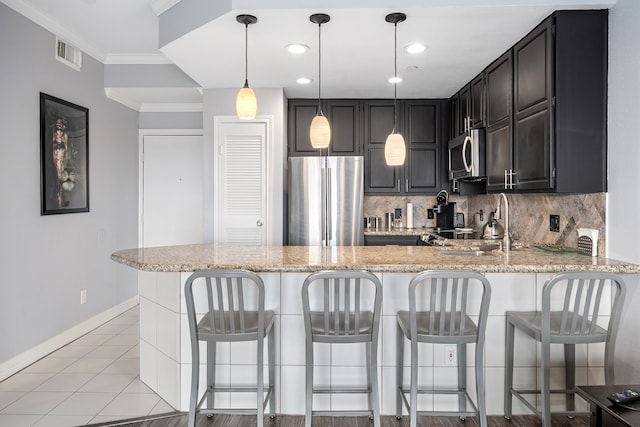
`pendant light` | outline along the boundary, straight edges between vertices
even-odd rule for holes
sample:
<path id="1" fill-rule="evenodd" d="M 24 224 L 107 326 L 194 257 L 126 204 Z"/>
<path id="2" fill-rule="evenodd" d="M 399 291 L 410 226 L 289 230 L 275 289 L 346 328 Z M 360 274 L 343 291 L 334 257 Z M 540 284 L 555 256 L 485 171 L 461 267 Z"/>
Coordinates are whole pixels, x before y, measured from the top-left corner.
<path id="1" fill-rule="evenodd" d="M 236 108 L 238 119 L 250 120 L 255 118 L 257 110 L 257 100 L 254 91 L 249 87 L 248 80 L 248 26 L 257 22 L 257 18 L 252 15 L 241 14 L 236 17 L 237 22 L 245 25 L 245 82 L 243 87 L 239 90 L 236 101 Z"/>
<path id="2" fill-rule="evenodd" d="M 405 142 L 403 136 L 397 132 L 397 84 L 398 80 L 397 69 L 397 24 L 406 20 L 406 15 L 403 13 L 393 13 L 387 15 L 385 18 L 386 22 L 393 23 L 394 25 L 394 75 L 393 79 L 394 87 L 394 122 L 393 129 L 386 139 L 384 152 L 387 165 L 394 166 L 403 165 L 406 157 L 406 151 Z"/>
<path id="3" fill-rule="evenodd" d="M 328 148 L 330 144 L 331 135 L 331 131 L 329 123 L 327 119 L 323 114 L 321 106 L 321 25 L 324 23 L 329 22 L 330 18 L 329 15 L 323 14 L 314 14 L 310 16 L 310 21 L 318 25 L 318 107 L 316 116 L 312 120 L 309 134 L 312 147 L 317 149 Z"/>

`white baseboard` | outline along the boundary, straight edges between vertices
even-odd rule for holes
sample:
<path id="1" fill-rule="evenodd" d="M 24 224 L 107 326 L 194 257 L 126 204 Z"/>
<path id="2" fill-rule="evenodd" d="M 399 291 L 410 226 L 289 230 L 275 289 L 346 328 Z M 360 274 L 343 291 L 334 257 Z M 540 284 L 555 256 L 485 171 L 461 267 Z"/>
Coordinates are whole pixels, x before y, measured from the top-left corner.
<path id="1" fill-rule="evenodd" d="M 66 345 L 121 314 L 134 307 L 139 303 L 139 298 L 137 295 L 84 321 L 36 346 L 0 364 L 0 381 L 1 381 L 16 373 L 40 359 Z"/>

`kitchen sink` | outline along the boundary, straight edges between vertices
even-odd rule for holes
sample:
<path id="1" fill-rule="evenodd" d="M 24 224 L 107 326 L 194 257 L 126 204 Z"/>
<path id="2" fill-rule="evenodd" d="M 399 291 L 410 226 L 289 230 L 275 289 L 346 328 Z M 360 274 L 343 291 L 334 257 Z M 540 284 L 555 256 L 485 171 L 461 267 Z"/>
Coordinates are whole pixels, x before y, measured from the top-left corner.
<path id="1" fill-rule="evenodd" d="M 441 253 L 445 255 L 453 255 L 457 256 L 461 255 L 466 256 L 478 256 L 483 255 L 488 251 L 482 250 L 458 249 L 454 249 L 452 250 L 442 250 Z"/>
<path id="2" fill-rule="evenodd" d="M 464 246 L 452 247 L 445 247 L 441 250 L 441 254 L 448 255 L 479 256 L 500 249 L 500 245 L 490 244 L 481 244 L 479 245 L 473 245 L 465 247 Z"/>

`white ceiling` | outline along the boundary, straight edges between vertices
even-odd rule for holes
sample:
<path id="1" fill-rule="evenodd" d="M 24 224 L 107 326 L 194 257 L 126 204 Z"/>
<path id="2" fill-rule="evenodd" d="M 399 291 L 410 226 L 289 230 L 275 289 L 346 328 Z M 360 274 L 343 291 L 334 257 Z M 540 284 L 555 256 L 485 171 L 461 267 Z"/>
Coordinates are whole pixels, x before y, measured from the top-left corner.
<path id="1" fill-rule="evenodd" d="M 449 97 L 554 10 L 582 8 L 608 8 L 615 4 L 614 0 L 272 0 L 265 6 L 265 0 L 230 0 L 227 12 L 160 48 L 158 42 L 160 32 L 158 16 L 181 0 L 0 0 L 105 64 L 128 63 L 175 63 L 202 88 L 240 88 L 244 81 L 244 26 L 236 22 L 236 15 L 249 12 L 258 18 L 257 24 L 249 26 L 249 83 L 254 88 L 283 88 L 287 97 L 317 97 L 318 27 L 309 21 L 310 14 L 321 12 L 331 15 L 331 21 L 322 26 L 322 96 L 338 98 L 393 98 L 393 87 L 386 80 L 393 75 L 394 45 L 393 25 L 385 22 L 385 15 L 392 12 L 405 12 L 408 20 L 398 24 L 398 74 L 406 80 L 397 86 L 398 98 L 426 98 Z M 114 98 L 127 98 L 135 101 L 142 111 L 157 103 L 174 104 L 198 102 L 196 88 L 134 88 L 108 88 Z M 296 42 L 308 45 L 311 49 L 308 53 L 296 56 L 286 53 L 285 45 Z M 430 46 L 422 54 L 410 55 L 402 49 L 416 40 Z M 314 80 L 310 85 L 302 86 L 295 83 L 296 78 L 304 76 Z"/>

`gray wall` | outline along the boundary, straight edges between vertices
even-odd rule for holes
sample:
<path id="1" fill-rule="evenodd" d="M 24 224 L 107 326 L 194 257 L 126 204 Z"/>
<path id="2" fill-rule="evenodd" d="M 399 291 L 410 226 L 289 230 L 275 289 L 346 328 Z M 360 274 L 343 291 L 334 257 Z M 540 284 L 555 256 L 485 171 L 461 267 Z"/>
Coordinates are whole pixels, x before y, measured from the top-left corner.
<path id="1" fill-rule="evenodd" d="M 608 200 L 607 213 L 608 257 L 640 263 L 640 229 L 636 226 L 640 212 L 640 193 L 637 188 L 640 181 L 640 143 L 638 139 L 637 125 L 640 114 L 640 75 L 638 71 L 640 67 L 640 27 L 636 24 L 640 18 L 640 3 L 636 0 L 618 0 L 616 5 L 610 10 L 609 23 L 609 45 L 608 166 Z M 637 308 L 640 303 L 640 279 L 638 275 L 626 276 L 628 293 L 625 303 L 616 352 L 616 377 L 618 382 L 630 384 L 640 382 L 640 343 L 638 336 Z"/>
<path id="2" fill-rule="evenodd" d="M 110 254 L 117 249 L 137 246 L 138 163 L 138 113 L 106 98 L 104 92 L 104 66 L 99 62 L 84 54 L 82 72 L 77 72 L 54 59 L 55 36 L 0 3 L 0 121 L 1 136 L 0 199 L 0 364 L 109 308 L 137 295 L 136 271 L 110 261 Z M 40 216 L 39 92 L 43 92 L 89 108 L 89 135 L 90 213 Z M 88 304 L 80 305 L 80 289 L 88 290 Z"/>

